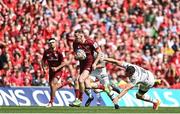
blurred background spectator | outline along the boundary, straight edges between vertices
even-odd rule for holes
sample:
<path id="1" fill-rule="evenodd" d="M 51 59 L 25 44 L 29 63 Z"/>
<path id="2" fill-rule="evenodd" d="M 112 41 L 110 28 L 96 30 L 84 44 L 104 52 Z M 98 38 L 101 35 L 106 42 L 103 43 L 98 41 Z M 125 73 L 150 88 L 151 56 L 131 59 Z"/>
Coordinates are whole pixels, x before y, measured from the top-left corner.
<path id="1" fill-rule="evenodd" d="M 97 41 L 107 55 L 114 58 L 137 64 L 152 71 L 158 79 L 162 79 L 162 84 L 156 87 L 169 88 L 180 88 L 180 18 L 180 2 L 177 0 L 0 0 L 0 86 L 47 86 L 47 80 L 48 76 L 41 74 L 40 63 L 44 49 L 47 49 L 46 40 L 53 36 L 58 40 L 60 49 L 70 56 L 71 56 L 72 43 L 73 39 L 73 32 L 77 29 L 82 28 L 87 36 Z M 121 74 L 116 72 L 117 67 L 107 63 L 107 67 L 112 80 L 115 84 L 122 79 Z M 66 75 L 72 75 L 73 78 L 77 73 L 74 71 L 70 71 L 71 73 Z M 72 66 L 75 70 L 77 64 L 73 61 Z"/>

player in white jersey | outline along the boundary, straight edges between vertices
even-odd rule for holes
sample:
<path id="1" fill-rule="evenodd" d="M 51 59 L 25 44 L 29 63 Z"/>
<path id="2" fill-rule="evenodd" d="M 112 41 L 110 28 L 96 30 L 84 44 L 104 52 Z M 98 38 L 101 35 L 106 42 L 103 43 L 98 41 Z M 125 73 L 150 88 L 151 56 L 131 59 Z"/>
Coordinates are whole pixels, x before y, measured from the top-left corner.
<path id="1" fill-rule="evenodd" d="M 112 86 L 109 80 L 109 77 L 106 70 L 106 62 L 104 61 L 103 60 L 105 56 L 102 52 L 101 57 L 96 67 L 96 69 L 91 72 L 89 80 L 87 80 L 85 81 L 87 85 L 87 87 L 89 86 L 89 87 L 95 89 L 95 92 L 98 92 L 102 91 L 102 90 L 98 91 L 97 90 L 97 89 L 99 90 L 98 87 L 98 85 L 102 84 L 102 86 L 103 84 L 105 88 L 104 89 L 107 93 L 110 98 L 113 99 L 114 97 L 114 92 L 119 93 L 120 93 L 120 90 L 116 87 L 113 85 Z M 85 104 L 85 106 L 89 106 L 92 100 L 94 99 L 91 93 L 91 90 L 90 89 L 86 89 L 85 93 L 86 91 L 86 93 L 89 97 L 89 98 Z M 96 83 L 94 83 L 97 78 L 100 82 L 100 84 Z M 115 107 L 118 108 L 119 108 L 118 104 L 117 103 Z M 94 56 L 96 57 L 95 54 Z M 92 85 L 90 86 L 88 85 Z"/>
<path id="2" fill-rule="evenodd" d="M 104 60 L 115 64 L 124 68 L 125 70 L 125 75 L 127 78 L 128 76 L 130 81 L 126 86 L 117 97 L 113 99 L 113 101 L 116 105 L 117 104 L 119 99 L 128 92 L 128 90 L 139 84 L 140 85 L 139 88 L 138 92 L 136 94 L 136 98 L 139 99 L 152 103 L 153 103 L 153 109 L 156 110 L 157 110 L 160 104 L 160 102 L 159 100 L 155 100 L 151 98 L 151 97 L 146 94 L 145 93 L 151 88 L 152 88 L 155 82 L 154 75 L 148 70 L 146 70 L 139 66 L 122 61 L 116 60 L 112 58 L 105 58 Z"/>

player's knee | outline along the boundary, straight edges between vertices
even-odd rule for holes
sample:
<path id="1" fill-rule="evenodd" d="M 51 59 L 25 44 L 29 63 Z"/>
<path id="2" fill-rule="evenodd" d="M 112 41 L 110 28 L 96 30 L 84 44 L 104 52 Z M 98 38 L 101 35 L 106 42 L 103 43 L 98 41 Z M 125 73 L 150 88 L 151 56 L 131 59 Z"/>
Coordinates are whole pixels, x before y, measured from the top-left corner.
<path id="1" fill-rule="evenodd" d="M 90 79 L 86 79 L 85 82 L 86 84 L 90 84 L 91 80 Z"/>
<path id="2" fill-rule="evenodd" d="M 56 85 L 52 83 L 50 85 L 52 89 L 56 88 Z"/>
<path id="3" fill-rule="evenodd" d="M 137 100 L 138 99 L 142 99 L 142 94 L 141 96 L 138 92 L 136 95 Z"/>
<path id="4" fill-rule="evenodd" d="M 85 80 L 85 86 L 88 88 L 90 88 L 91 83 L 90 80 L 86 79 L 88 80 Z"/>
<path id="5" fill-rule="evenodd" d="M 79 82 L 80 83 L 85 83 L 85 80 L 82 75 L 81 78 L 80 76 L 78 80 Z"/>
<path id="6" fill-rule="evenodd" d="M 55 85 L 53 79 L 50 83 L 50 86 L 54 86 Z"/>

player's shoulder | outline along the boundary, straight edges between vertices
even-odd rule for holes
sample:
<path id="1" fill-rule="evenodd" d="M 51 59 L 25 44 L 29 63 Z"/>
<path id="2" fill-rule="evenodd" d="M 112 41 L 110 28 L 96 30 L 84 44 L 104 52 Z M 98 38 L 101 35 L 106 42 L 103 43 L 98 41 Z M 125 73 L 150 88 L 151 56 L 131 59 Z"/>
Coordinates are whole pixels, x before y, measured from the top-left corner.
<path id="1" fill-rule="evenodd" d="M 89 44 L 94 44 L 95 41 L 94 40 L 90 38 L 86 38 L 86 43 Z"/>

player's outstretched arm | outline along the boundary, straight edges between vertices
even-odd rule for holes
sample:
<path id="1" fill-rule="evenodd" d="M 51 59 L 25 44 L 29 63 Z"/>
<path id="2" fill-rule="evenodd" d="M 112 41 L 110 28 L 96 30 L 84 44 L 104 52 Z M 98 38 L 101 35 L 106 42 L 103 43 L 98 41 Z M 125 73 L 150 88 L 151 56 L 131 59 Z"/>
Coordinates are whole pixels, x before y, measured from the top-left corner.
<path id="1" fill-rule="evenodd" d="M 95 51 L 97 52 L 97 56 L 92 66 L 94 70 L 97 68 L 97 65 L 100 60 L 102 53 L 101 49 L 99 48 Z"/>
<path id="2" fill-rule="evenodd" d="M 125 88 L 121 91 L 119 95 L 113 99 L 113 101 L 116 105 L 117 104 L 119 99 L 123 97 L 128 91 L 130 89 L 134 87 L 134 85 L 130 83 L 131 84 L 127 84 Z"/>
<path id="3" fill-rule="evenodd" d="M 122 61 L 117 60 L 112 58 L 104 58 L 104 62 L 105 61 L 115 64 L 119 66 L 122 66 Z"/>

